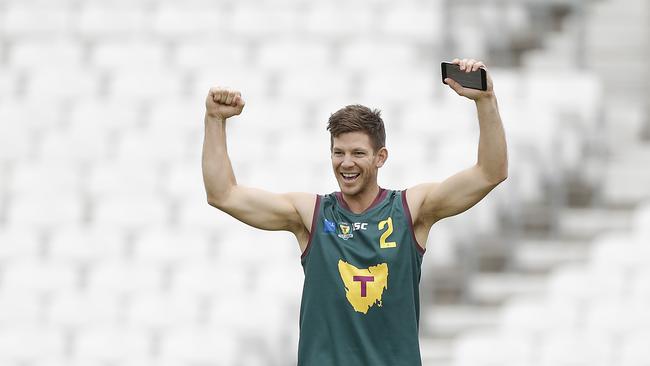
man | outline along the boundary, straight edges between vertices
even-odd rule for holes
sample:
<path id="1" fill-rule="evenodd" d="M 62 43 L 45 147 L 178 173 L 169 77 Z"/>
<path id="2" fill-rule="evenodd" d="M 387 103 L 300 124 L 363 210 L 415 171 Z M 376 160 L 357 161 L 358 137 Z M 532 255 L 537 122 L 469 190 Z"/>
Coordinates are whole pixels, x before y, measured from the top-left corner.
<path id="1" fill-rule="evenodd" d="M 333 170 L 341 191 L 325 195 L 302 193 L 277 194 L 237 184 L 226 149 L 226 119 L 242 112 L 245 103 L 239 92 L 212 87 L 206 100 L 205 133 L 202 162 L 204 182 L 209 204 L 256 228 L 267 230 L 287 230 L 295 235 L 302 253 L 301 259 L 305 275 L 300 316 L 300 332 L 298 365 L 315 366 L 378 366 L 421 365 L 418 338 L 420 269 L 429 231 L 438 220 L 461 213 L 477 203 L 507 177 L 507 148 L 490 74 L 486 91 L 465 88 L 451 79 L 445 80 L 455 92 L 474 101 L 477 107 L 480 132 L 477 164 L 440 182 L 423 183 L 402 191 L 385 190 L 377 185 L 377 173 L 388 158 L 383 121 L 378 112 L 359 105 L 345 107 L 330 116 L 328 128 L 331 134 L 331 157 Z M 471 59 L 454 59 L 454 63 L 467 72 L 486 67 L 482 62 Z"/>

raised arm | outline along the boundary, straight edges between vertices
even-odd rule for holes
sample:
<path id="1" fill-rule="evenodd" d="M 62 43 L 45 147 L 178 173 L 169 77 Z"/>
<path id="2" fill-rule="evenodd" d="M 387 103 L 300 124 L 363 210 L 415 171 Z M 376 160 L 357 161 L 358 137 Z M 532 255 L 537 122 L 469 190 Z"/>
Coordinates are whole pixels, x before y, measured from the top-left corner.
<path id="1" fill-rule="evenodd" d="M 425 239 L 431 226 L 438 220 L 461 213 L 472 207 L 487 195 L 490 191 L 507 178 L 508 170 L 507 148 L 505 134 L 498 109 L 497 100 L 493 90 L 493 84 L 490 74 L 486 72 L 487 76 L 487 91 L 482 91 L 465 88 L 453 80 L 445 79 L 450 87 L 458 94 L 475 101 L 477 110 L 480 133 L 477 164 L 458 173 L 439 183 L 435 182 L 421 184 L 407 190 L 408 203 L 410 207 L 416 233 L 421 244 L 425 244 L 420 238 Z M 482 62 L 473 60 L 463 60 L 455 59 L 453 63 L 460 64 L 461 70 L 470 71 L 475 71 L 486 66 Z"/>
<path id="2" fill-rule="evenodd" d="M 205 128 L 205 134 L 203 146 L 202 165 L 203 177 L 208 203 L 247 224 L 260 229 L 269 230 L 286 230 L 294 233 L 303 248 L 307 243 L 316 196 L 305 193 L 295 193 L 277 194 L 258 189 L 242 186 L 237 183 L 227 151 L 226 136 L 226 120 L 230 117 L 241 114 L 245 103 L 239 92 L 217 87 L 212 87 L 206 99 Z"/>

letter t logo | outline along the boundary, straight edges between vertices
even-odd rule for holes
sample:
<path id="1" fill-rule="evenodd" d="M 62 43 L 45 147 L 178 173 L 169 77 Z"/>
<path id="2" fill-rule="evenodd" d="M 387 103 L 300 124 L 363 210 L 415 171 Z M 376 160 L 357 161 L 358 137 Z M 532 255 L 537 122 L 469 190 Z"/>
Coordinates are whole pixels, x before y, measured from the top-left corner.
<path id="1" fill-rule="evenodd" d="M 373 282 L 374 280 L 374 276 L 353 276 L 353 281 L 357 282 L 360 281 L 361 283 L 361 297 L 366 297 L 367 295 L 367 282 Z"/>

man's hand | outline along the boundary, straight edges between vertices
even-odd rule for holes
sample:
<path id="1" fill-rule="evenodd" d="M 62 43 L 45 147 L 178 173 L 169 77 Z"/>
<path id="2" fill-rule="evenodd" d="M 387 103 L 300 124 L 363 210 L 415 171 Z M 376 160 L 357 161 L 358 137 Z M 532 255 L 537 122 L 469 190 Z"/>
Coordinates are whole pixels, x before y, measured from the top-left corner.
<path id="1" fill-rule="evenodd" d="M 485 91 L 469 88 L 465 88 L 451 78 L 446 78 L 445 81 L 449 86 L 452 89 L 459 95 L 464 96 L 472 100 L 478 101 L 480 99 L 486 97 L 491 97 L 494 95 L 493 90 L 493 82 L 487 68 L 483 62 L 472 59 L 462 59 L 455 58 L 451 63 L 459 65 L 461 71 L 469 72 L 476 71 L 480 68 L 486 69 L 487 90 Z"/>
<path id="2" fill-rule="evenodd" d="M 212 87 L 206 99 L 206 117 L 224 120 L 233 116 L 238 115 L 242 112 L 245 102 L 242 98 L 240 92 L 221 87 Z"/>

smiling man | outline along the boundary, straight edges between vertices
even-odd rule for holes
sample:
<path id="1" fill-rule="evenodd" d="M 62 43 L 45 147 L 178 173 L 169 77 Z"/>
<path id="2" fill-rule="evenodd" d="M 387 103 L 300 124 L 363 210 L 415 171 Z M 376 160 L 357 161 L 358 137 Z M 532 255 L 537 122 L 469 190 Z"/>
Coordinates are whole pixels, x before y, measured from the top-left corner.
<path id="1" fill-rule="evenodd" d="M 480 137 L 476 164 L 440 182 L 428 182 L 400 191 L 381 188 L 377 182 L 378 172 L 388 158 L 384 126 L 379 111 L 358 105 L 350 105 L 331 115 L 327 128 L 331 135 L 331 165 L 341 191 L 329 194 L 289 193 L 277 194 L 237 184 L 226 149 L 226 118 L 242 113 L 244 102 L 239 92 L 216 87 L 211 89 L 206 100 L 205 135 L 202 160 L 204 183 L 209 204 L 254 227 L 266 230 L 287 230 L 295 235 L 302 253 L 301 260 L 305 277 L 300 314 L 300 335 L 298 353 L 298 366 L 408 366 L 421 365 L 418 337 L 419 311 L 419 285 L 422 261 L 429 231 L 435 222 L 465 211 L 477 203 L 507 177 L 507 147 L 491 78 L 488 72 L 486 92 L 465 88 L 451 79 L 445 80 L 456 93 L 474 101 L 477 109 Z M 455 58 L 454 63 L 467 73 L 486 67 L 481 61 Z"/>

